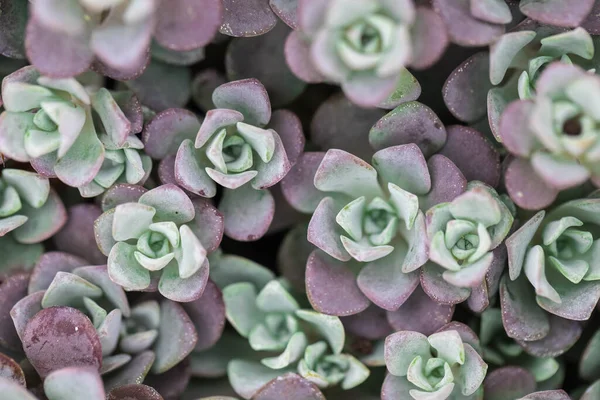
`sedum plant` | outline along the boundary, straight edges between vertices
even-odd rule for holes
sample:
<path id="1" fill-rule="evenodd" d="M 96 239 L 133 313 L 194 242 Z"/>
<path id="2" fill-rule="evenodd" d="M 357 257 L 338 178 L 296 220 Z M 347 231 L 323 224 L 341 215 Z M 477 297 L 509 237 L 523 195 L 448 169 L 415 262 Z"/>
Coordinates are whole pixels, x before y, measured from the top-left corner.
<path id="1" fill-rule="evenodd" d="M 530 165 L 536 176 L 548 187 L 546 195 L 551 202 L 559 191 L 577 186 L 590 179 L 594 184 L 598 185 L 597 152 L 600 146 L 596 129 L 597 119 L 596 111 L 597 106 L 594 100 L 595 87 L 600 86 L 600 78 L 575 66 L 564 63 L 552 63 L 546 67 L 537 80 L 535 97 L 530 100 L 519 100 L 510 104 L 502 116 L 499 133 L 506 148 L 517 157 Z"/>
<path id="2" fill-rule="evenodd" d="M 429 277 L 428 284 L 424 286 L 425 291 L 433 297 L 448 284 L 460 288 L 460 296 L 468 296 L 470 289 L 480 286 L 494 261 L 494 250 L 501 244 L 509 232 L 513 223 L 510 200 L 503 200 L 494 189 L 481 182 L 473 181 L 468 184 L 466 191 L 451 202 L 441 203 L 428 210 L 426 214 L 427 230 L 429 241 L 429 258 L 433 263 L 426 264 L 423 268 L 423 274 Z M 508 205 L 503 202 L 508 201 Z"/>
<path id="3" fill-rule="evenodd" d="M 284 177 L 291 167 L 282 139 L 277 132 L 269 127 L 271 116 L 271 107 L 268 95 L 263 85 L 257 79 L 247 79 L 226 83 L 216 88 L 211 96 L 216 108 L 208 111 L 194 141 L 187 139 L 182 142 L 178 149 L 174 167 L 174 172 L 177 183 L 192 193 L 205 197 L 211 198 L 216 195 L 218 186 L 223 188 L 223 196 L 218 207 L 224 213 L 226 234 L 238 240 L 248 241 L 257 239 L 265 234 L 273 218 L 274 199 L 267 189 L 277 183 Z M 301 131 L 285 130 L 291 134 L 285 140 L 296 142 L 300 140 Z M 257 219 L 253 222 L 246 219 L 246 214 L 255 210 L 268 210 L 256 214 Z"/>
<path id="4" fill-rule="evenodd" d="M 69 186 L 77 187 L 91 195 L 102 193 L 97 189 L 111 185 L 106 176 L 106 169 L 102 170 L 106 151 L 98 134 L 106 135 L 109 149 L 130 147 L 132 139 L 128 137 L 135 127 L 108 90 L 103 88 L 96 91 L 85 87 L 74 78 L 55 79 L 40 75 L 38 71 L 29 66 L 21 69 L 4 78 L 2 86 L 2 96 L 5 110 L 0 117 L 0 151 L 15 161 L 30 162 L 43 175 L 58 178 Z M 130 175 L 130 179 L 141 181 L 145 175 L 145 171 L 143 175 Z M 150 166 L 146 161 L 145 169 L 149 170 Z M 104 181 L 104 186 L 97 184 Z M 144 166 L 138 165 L 138 170 Z"/>
<path id="5" fill-rule="evenodd" d="M 589 198 L 569 201 L 548 212 L 540 211 L 527 221 L 507 239 L 506 244 L 508 250 L 509 274 L 511 280 L 526 280 L 535 295 L 535 300 L 540 307 L 551 313 L 567 319 L 580 320 L 588 319 L 600 295 L 600 290 L 596 268 L 596 209 L 599 203 L 598 198 Z"/>
<path id="6" fill-rule="evenodd" d="M 397 87 L 411 86 L 415 78 L 404 68 L 409 65 L 421 68 L 431 65 L 441 56 L 447 44 L 447 36 L 441 19 L 429 9 L 415 7 L 412 0 L 393 1 L 381 0 L 371 0 L 355 1 L 349 0 L 319 1 L 299 0 L 297 11 L 299 32 L 291 34 L 287 40 L 287 61 L 292 71 L 302 79 L 312 82 L 327 81 L 340 84 L 346 96 L 358 105 L 373 107 L 385 102 Z"/>
<path id="7" fill-rule="evenodd" d="M 407 331 L 399 331 L 387 337 L 385 343 L 385 360 L 388 373 L 382 389 L 382 396 L 383 400 L 402 398 L 417 400 L 427 398 L 439 400 L 468 398 L 473 399 L 483 399 L 483 389 L 482 384 L 486 374 L 488 366 L 483 360 L 477 350 L 464 340 L 457 330 L 445 330 L 433 334 L 428 337 L 417 332 Z"/>
<path id="8" fill-rule="evenodd" d="M 164 185 L 143 193 L 136 202 L 126 201 L 103 213 L 95 222 L 94 228 L 97 242 L 100 249 L 108 258 L 108 270 L 111 280 L 128 290 L 145 290 L 153 287 L 166 297 L 176 301 L 191 301 L 200 297 L 206 284 L 209 268 L 207 254 L 212 248 L 204 245 L 199 238 L 222 231 L 218 220 L 215 226 L 204 226 L 199 203 L 194 204 L 181 189 L 173 185 Z M 212 242 L 214 237 L 208 236 Z"/>
<path id="9" fill-rule="evenodd" d="M 229 362 L 227 370 L 229 379 L 234 389 L 244 398 L 250 398 L 264 385 L 271 380 L 288 372 L 295 372 L 320 388 L 327 388 L 339 385 L 343 389 L 347 390 L 359 385 L 369 377 L 369 370 L 353 356 L 343 353 L 345 335 L 343 326 L 339 318 L 301 309 L 298 303 L 278 280 L 271 280 L 257 293 L 254 283 L 240 282 L 226 286 L 223 290 L 227 318 L 239 334 L 247 338 L 251 348 L 258 352 L 270 352 L 272 356 L 262 358 L 259 363 L 235 358 Z"/>
<path id="10" fill-rule="evenodd" d="M 443 156 L 437 155 L 426 161 L 421 151 L 415 144 L 388 147 L 375 153 L 372 166 L 357 157 L 340 150 L 329 150 L 325 155 L 317 154 L 307 161 L 314 163 L 311 172 L 306 165 L 299 172 L 305 176 L 297 177 L 295 172 L 284 181 L 284 193 L 293 206 L 312 215 L 306 238 L 323 252 L 312 252 L 307 265 L 307 289 L 312 305 L 320 311 L 340 315 L 355 314 L 368 306 L 364 296 L 382 308 L 394 311 L 403 304 L 419 284 L 419 268 L 427 262 L 428 250 L 424 211 L 431 204 L 452 199 L 464 189 L 464 178 L 452 163 Z M 320 293 L 328 292 L 331 287 L 324 288 L 330 281 L 316 278 L 321 268 L 340 271 L 341 263 L 358 272 L 356 281 L 363 294 L 358 294 L 352 302 L 345 302 L 352 293 L 343 292 L 354 278 L 350 270 L 339 283 L 339 296 L 319 301 Z M 446 168 L 447 180 L 441 181 L 432 177 L 433 172 L 438 173 L 438 168 Z M 296 186 L 288 190 L 287 182 L 294 182 Z"/>
<path id="11" fill-rule="evenodd" d="M 171 1 L 168 6 L 157 0 L 118 0 L 114 1 L 72 0 L 64 1 L 42 0 L 34 2 L 30 8 L 31 15 L 27 26 L 26 37 L 27 56 L 38 69 L 51 76 L 61 78 L 71 77 L 87 70 L 91 65 L 109 75 L 130 79 L 141 74 L 148 62 L 148 54 L 152 38 L 169 50 L 180 51 L 193 50 L 205 45 L 211 41 L 220 23 L 223 8 L 219 2 L 206 1 L 198 2 L 183 0 Z"/>

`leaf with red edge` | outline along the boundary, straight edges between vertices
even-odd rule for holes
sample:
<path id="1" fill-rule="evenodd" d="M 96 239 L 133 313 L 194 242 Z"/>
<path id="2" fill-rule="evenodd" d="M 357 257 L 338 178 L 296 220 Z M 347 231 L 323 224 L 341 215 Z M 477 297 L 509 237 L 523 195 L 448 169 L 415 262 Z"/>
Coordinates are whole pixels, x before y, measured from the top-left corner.
<path id="1" fill-rule="evenodd" d="M 68 217 L 67 222 L 63 228 L 53 236 L 53 240 L 58 250 L 88 259 L 91 264 L 106 264 L 106 258 L 99 250 L 96 243 L 93 228 L 93 223 L 102 214 L 102 210 L 97 204 L 84 203 L 74 205 L 68 209 Z"/>
<path id="2" fill-rule="evenodd" d="M 26 382 L 24 373 L 21 367 L 16 361 L 4 354 L 0 353 L 0 378 L 5 378 L 23 386 L 24 387 L 26 386 Z"/>
<path id="3" fill-rule="evenodd" d="M 387 319 L 390 325 L 397 331 L 406 330 L 419 332 L 428 336 L 435 332 L 443 326 L 451 321 L 455 307 L 451 305 L 446 305 L 435 302 L 418 286 L 406 302 L 395 311 L 386 311 Z"/>
<path id="4" fill-rule="evenodd" d="M 447 139 L 445 145 L 439 153 L 445 156 L 453 162 L 461 171 L 468 181 L 476 180 L 484 182 L 493 187 L 497 187 L 499 183 L 501 174 L 500 154 L 489 140 L 481 133 L 473 128 L 457 125 L 447 127 Z"/>
<path id="5" fill-rule="evenodd" d="M 137 202 L 142 195 L 148 191 L 148 190 L 141 186 L 121 183 L 123 184 L 117 184 L 108 189 L 104 194 L 101 201 L 102 209 L 105 212 L 114 208 L 121 204 L 132 202 Z"/>
<path id="6" fill-rule="evenodd" d="M 470 294 L 470 288 L 463 288 L 457 287 L 447 282 L 442 276 L 444 269 L 436 264 L 429 262 L 422 267 L 420 276 L 421 286 L 427 295 L 437 302 L 442 304 L 451 305 L 460 303 L 466 300 Z"/>
<path id="7" fill-rule="evenodd" d="M 507 366 L 495 370 L 488 373 L 484 382 L 484 395 L 486 400 L 514 400 L 526 395 L 534 391 L 536 387 L 536 382 L 532 374 L 527 370 L 523 368 L 515 366 Z"/>
<path id="8" fill-rule="evenodd" d="M 162 159 L 169 155 L 175 155 L 181 142 L 186 139 L 194 140 L 200 128 L 200 122 L 196 116 L 191 112 L 187 110 L 178 108 L 171 108 L 158 113 L 148 122 L 143 131 L 142 138 L 145 146 L 144 151 L 151 157 L 155 159 Z"/>
<path id="9" fill-rule="evenodd" d="M 269 121 L 271 117 L 271 104 L 267 90 L 261 81 L 255 78 L 248 78 L 246 79 L 241 79 L 226 83 L 216 88 L 212 96 L 213 103 L 218 110 L 220 108 L 238 111 L 243 115 L 245 123 L 261 127 L 265 126 Z M 217 123 L 218 119 L 221 115 L 217 112 L 213 113 L 214 119 L 210 121 Z"/>
<path id="10" fill-rule="evenodd" d="M 307 262 L 306 269 L 306 282 L 307 296 L 313 308 L 319 312 L 331 315 L 346 316 L 356 314 L 364 310 L 369 306 L 370 302 L 360 290 L 356 282 L 356 278 L 353 272 L 349 268 L 347 263 L 340 262 L 320 251 L 315 250 L 310 256 Z"/>
<path id="11" fill-rule="evenodd" d="M 10 276 L 0 284 L 0 346 L 11 350 L 20 351 L 22 348 L 21 342 L 18 336 L 10 314 L 12 307 L 24 297 L 27 295 L 27 288 L 29 275 L 24 273 L 18 273 Z"/>
<path id="12" fill-rule="evenodd" d="M 190 50 L 205 46 L 211 42 L 215 36 L 223 18 L 224 8 L 220 0 L 171 0 L 170 1 L 161 3 L 157 12 L 157 21 L 154 36 L 157 41 L 163 46 L 171 50 L 182 51 Z"/>
<path id="13" fill-rule="evenodd" d="M 73 308 L 60 306 L 47 308 L 40 311 L 27 323 L 23 335 L 23 346 L 27 357 L 40 376 L 44 378 L 54 371 L 67 367 L 93 367 L 99 370 L 102 360 L 102 352 L 100 342 L 95 329 L 89 318 L 79 311 Z"/>
<path id="14" fill-rule="evenodd" d="M 38 291 L 24 297 L 15 304 L 10 311 L 10 315 L 15 329 L 21 341 L 23 340 L 26 326 L 30 319 L 34 317 L 42 308 L 41 304 L 45 291 Z"/>
<path id="15" fill-rule="evenodd" d="M 219 30 L 222 34 L 238 37 L 250 37 L 264 34 L 272 29 L 277 24 L 277 19 L 269 5 L 269 0 L 246 0 L 242 3 L 235 0 L 223 0 L 224 11 L 223 16 L 223 20 Z"/>
<path id="16" fill-rule="evenodd" d="M 113 373 L 112 373 L 104 378 L 106 391 L 110 391 L 111 389 L 125 385 L 143 382 L 151 367 L 156 357 L 152 351 L 144 351 L 136 356 L 124 366 Z"/>
<path id="17" fill-rule="evenodd" d="M 201 297 L 194 301 L 182 304 L 182 306 L 194 325 L 197 332 L 198 339 L 194 351 L 200 351 L 205 350 L 213 346 L 219 339 L 223 333 L 225 325 L 225 306 L 223 301 L 222 294 L 218 287 L 210 279 Z"/>
<path id="18" fill-rule="evenodd" d="M 271 119 L 267 127 L 274 130 L 279 136 L 283 144 L 288 159 L 291 164 L 294 165 L 304 149 L 305 141 L 301 122 L 296 114 L 288 110 L 277 110 L 272 113 Z"/>

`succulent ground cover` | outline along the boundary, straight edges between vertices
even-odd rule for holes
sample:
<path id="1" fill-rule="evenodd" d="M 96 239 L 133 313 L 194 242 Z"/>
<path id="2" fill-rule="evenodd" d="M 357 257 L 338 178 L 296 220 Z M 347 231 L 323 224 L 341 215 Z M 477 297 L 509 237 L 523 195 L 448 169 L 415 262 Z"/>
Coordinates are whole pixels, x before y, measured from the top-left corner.
<path id="1" fill-rule="evenodd" d="M 600 0 L 2 0 L 0 8 L 0 399 L 12 400 L 600 400 Z"/>

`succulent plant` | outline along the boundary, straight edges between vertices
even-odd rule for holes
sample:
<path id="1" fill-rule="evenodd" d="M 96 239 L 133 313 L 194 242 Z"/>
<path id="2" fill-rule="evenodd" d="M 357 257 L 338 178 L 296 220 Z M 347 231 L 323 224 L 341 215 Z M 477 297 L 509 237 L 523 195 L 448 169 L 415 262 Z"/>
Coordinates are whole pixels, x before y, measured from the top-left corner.
<path id="1" fill-rule="evenodd" d="M 224 188 L 219 207 L 225 218 L 225 233 L 239 240 L 255 240 L 264 235 L 273 218 L 274 199 L 266 189 L 276 184 L 284 177 L 291 167 L 282 139 L 275 130 L 268 127 L 271 116 L 271 108 L 267 92 L 262 84 L 253 78 L 223 84 L 215 89 L 212 96 L 213 102 L 217 108 L 209 111 L 199 130 L 194 143 L 188 139 L 184 140 L 178 149 L 174 167 L 174 172 L 177 183 L 192 193 L 209 198 L 216 196 L 218 185 Z M 302 142 L 300 129 L 294 130 L 287 129 L 286 141 Z M 253 210 L 262 210 L 255 215 L 256 220 L 252 225 L 246 215 Z M 241 229 L 240 224 L 246 224 L 245 229 Z"/>
<path id="2" fill-rule="evenodd" d="M 95 222 L 96 238 L 100 249 L 108 258 L 108 273 L 113 281 L 128 290 L 145 290 L 153 287 L 166 297 L 176 301 L 191 301 L 200 297 L 207 282 L 209 266 L 207 254 L 218 246 L 222 232 L 222 220 L 217 217 L 213 226 L 208 225 L 205 219 L 206 213 L 217 213 L 206 208 L 213 207 L 201 201 L 194 202 L 180 189 L 173 185 L 163 185 L 142 194 L 133 202 L 126 199 L 101 215 Z M 207 239 L 205 246 L 199 238 Z"/>
<path id="3" fill-rule="evenodd" d="M 411 0 L 404 0 L 397 2 L 382 0 L 350 1 L 346 0 L 324 1 L 299 0 L 297 9 L 298 33 L 292 33 L 285 44 L 288 49 L 287 61 L 292 71 L 301 78 L 310 82 L 329 81 L 341 84 L 346 96 L 360 106 L 376 106 L 383 102 L 399 87 L 410 85 L 414 78 L 405 68 L 408 64 L 421 69 L 431 65 L 441 56 L 447 44 L 446 32 L 439 16 L 427 8 L 416 8 Z"/>
<path id="4" fill-rule="evenodd" d="M 482 358 L 489 364 L 491 368 L 497 369 L 504 366 L 520 366 L 531 373 L 536 383 L 538 388 L 552 388 L 561 385 L 564 374 L 564 367 L 561 361 L 551 356 L 545 357 L 541 357 L 533 356 L 527 353 L 520 344 L 506 335 L 502 321 L 501 310 L 498 308 L 487 308 L 481 315 L 479 334 L 482 350 Z"/>
<path id="5" fill-rule="evenodd" d="M 448 284 L 459 288 L 458 300 L 469 295 L 470 289 L 480 286 L 494 261 L 493 250 L 501 244 L 511 228 L 513 221 L 510 199 L 508 207 L 495 190 L 481 182 L 473 181 L 468 184 L 466 191 L 451 202 L 441 203 L 430 208 L 426 213 L 427 231 L 429 242 L 429 259 L 436 264 L 429 263 L 422 267 L 423 273 L 427 278 L 424 290 L 434 298 L 444 291 Z"/>
<path id="6" fill-rule="evenodd" d="M 51 76 L 61 78 L 71 77 L 85 71 L 92 65 L 105 70 L 118 77 L 139 75 L 144 69 L 148 61 L 148 54 L 152 38 L 167 49 L 179 51 L 196 49 L 205 45 L 211 41 L 220 23 L 222 12 L 221 2 L 209 1 L 196 2 L 184 0 L 171 1 L 168 6 L 158 1 L 121 0 L 113 1 L 71 0 L 67 2 L 58 2 L 51 0 L 42 0 L 31 5 L 31 17 L 27 25 L 26 46 L 28 57 L 38 69 Z"/>
<path id="7" fill-rule="evenodd" d="M 387 337 L 385 344 L 385 360 L 388 373 L 382 389 L 382 400 L 399 398 L 414 399 L 430 398 L 439 400 L 464 398 L 483 399 L 483 389 L 482 384 L 487 372 L 488 367 L 476 349 L 463 339 L 457 330 L 445 330 L 433 334 L 428 337 L 417 332 L 405 331 L 399 331 Z"/>
<path id="8" fill-rule="evenodd" d="M 276 355 L 260 359 L 260 363 L 233 358 L 228 365 L 228 376 L 233 387 L 243 398 L 250 398 L 265 384 L 286 372 L 293 371 L 322 389 L 338 385 L 343 389 L 350 389 L 362 383 L 369 375 L 369 370 L 353 356 L 342 353 L 345 339 L 344 328 L 339 318 L 318 313 L 311 310 L 302 310 L 297 302 L 287 291 L 282 283 L 276 280 L 271 280 L 257 293 L 254 284 L 249 282 L 240 282 L 226 286 L 223 290 L 227 318 L 241 336 L 247 337 L 251 348 L 256 351 L 270 352 Z"/>
<path id="9" fill-rule="evenodd" d="M 595 215 L 600 199 L 590 198 L 569 201 L 548 212 L 542 211 L 538 212 L 507 239 L 506 244 L 508 250 L 510 279 L 514 281 L 525 277 L 535 294 L 537 305 L 550 313 L 572 320 L 587 320 L 600 296 L 600 288 L 596 271 L 596 224 Z"/>
<path id="10" fill-rule="evenodd" d="M 326 254 L 315 252 L 310 256 L 307 267 L 307 290 L 313 307 L 322 312 L 343 315 L 354 314 L 365 309 L 369 305 L 364 296 L 379 306 L 392 311 L 399 308 L 419 284 L 419 269 L 428 259 L 425 218 L 422 210 L 442 201 L 450 201 L 465 189 L 464 177 L 447 158 L 437 155 L 426 161 L 418 146 L 412 144 L 388 147 L 375 153 L 372 166 L 357 157 L 340 150 L 330 150 L 324 155 L 320 153 L 307 153 L 306 163 L 298 164 L 298 177 L 294 171 L 283 182 L 284 193 L 290 204 L 301 211 L 313 213 L 308 229 L 308 240 Z M 349 277 L 336 282 L 340 292 L 327 299 L 333 304 L 321 304 L 319 285 L 329 285 L 329 280 L 318 278 L 317 267 L 341 271 L 336 259 L 358 269 L 357 285 L 364 295 L 359 293 L 353 302 L 347 302 L 349 293 L 343 293 L 348 287 Z M 440 181 L 436 175 L 441 168 L 445 169 L 447 181 Z"/>
<path id="11" fill-rule="evenodd" d="M 546 203 L 553 201 L 558 192 L 581 184 L 589 179 L 596 185 L 600 183 L 596 154 L 599 144 L 596 128 L 596 119 L 594 98 L 587 95 L 595 92 L 592 88 L 600 85 L 600 78 L 577 67 L 563 62 L 549 64 L 540 75 L 536 84 L 536 96 L 531 100 L 521 100 L 510 103 L 501 118 L 499 133 L 507 149 L 517 157 L 524 160 L 526 164 L 547 187 L 542 200 Z M 513 198 L 519 195 L 508 189 Z"/>
<path id="12" fill-rule="evenodd" d="M 108 136 L 109 148 L 116 146 L 127 146 L 128 136 L 137 125 L 130 121 L 107 89 L 102 88 L 95 92 L 87 89 L 74 78 L 62 79 L 55 79 L 40 75 L 38 71 L 29 66 L 21 69 L 6 77 L 2 85 L 2 96 L 5 110 L 0 117 L 0 151 L 10 158 L 20 162 L 31 162 L 40 173 L 50 177 L 57 177 L 66 184 L 75 187 L 87 186 L 94 180 L 103 165 L 105 150 L 102 142 L 98 136 L 99 131 Z M 101 122 L 95 122 L 96 117 Z"/>

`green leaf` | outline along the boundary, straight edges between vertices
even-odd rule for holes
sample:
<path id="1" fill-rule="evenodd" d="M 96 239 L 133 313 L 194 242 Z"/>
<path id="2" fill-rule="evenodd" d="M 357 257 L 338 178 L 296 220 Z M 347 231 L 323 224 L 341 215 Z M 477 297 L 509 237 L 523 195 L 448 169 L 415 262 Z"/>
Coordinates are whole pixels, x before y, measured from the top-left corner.
<path id="1" fill-rule="evenodd" d="M 319 313 L 311 310 L 297 310 L 295 313 L 297 317 L 308 323 L 314 330 L 322 335 L 328 342 L 334 354 L 339 354 L 343 350 L 345 339 L 345 332 L 342 323 L 338 317 Z"/>
<path id="2" fill-rule="evenodd" d="M 291 313 L 299 309 L 299 306 L 295 299 L 289 294 L 279 281 L 275 280 L 270 282 L 261 290 L 256 299 L 256 305 L 261 311 L 271 313 Z"/>
<path id="3" fill-rule="evenodd" d="M 226 315 L 228 320 L 238 332 L 244 337 L 248 337 L 252 328 L 263 321 L 264 315 L 256 305 L 257 294 L 254 286 L 249 283 L 242 282 L 233 284 L 228 286 L 223 289 L 223 298 L 226 309 Z"/>
<path id="4" fill-rule="evenodd" d="M 286 367 L 299 360 L 302 356 L 307 345 L 307 338 L 303 332 L 296 332 L 290 339 L 284 351 L 279 356 L 261 359 L 261 363 L 266 366 L 273 369 L 281 369 Z"/>

